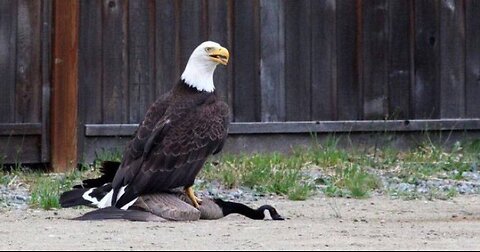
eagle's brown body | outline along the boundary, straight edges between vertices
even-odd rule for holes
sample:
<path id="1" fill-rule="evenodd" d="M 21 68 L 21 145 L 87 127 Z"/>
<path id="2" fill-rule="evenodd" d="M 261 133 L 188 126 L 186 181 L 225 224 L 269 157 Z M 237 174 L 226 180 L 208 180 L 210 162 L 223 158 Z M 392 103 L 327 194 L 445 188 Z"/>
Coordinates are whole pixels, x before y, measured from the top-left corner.
<path id="1" fill-rule="evenodd" d="M 179 187 L 189 187 L 193 185 L 196 176 L 209 156 L 220 151 L 227 136 L 229 117 L 228 105 L 218 99 L 215 92 L 201 92 L 180 80 L 173 89 L 153 103 L 147 112 L 135 135 L 126 148 L 121 165 L 114 178 L 112 186 L 113 190 L 112 205 L 121 207 L 143 194 L 156 193 Z M 119 192 L 124 187 L 125 193 L 116 199 Z"/>

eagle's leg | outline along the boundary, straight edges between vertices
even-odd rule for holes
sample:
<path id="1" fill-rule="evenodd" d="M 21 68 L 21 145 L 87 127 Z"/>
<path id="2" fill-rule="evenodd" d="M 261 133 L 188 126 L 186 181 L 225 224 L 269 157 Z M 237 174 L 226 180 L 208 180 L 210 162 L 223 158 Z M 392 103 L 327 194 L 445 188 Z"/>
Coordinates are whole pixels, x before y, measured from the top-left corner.
<path id="1" fill-rule="evenodd" d="M 202 200 L 196 197 L 193 190 L 193 186 L 190 186 L 185 188 L 185 192 L 187 196 L 191 201 L 195 208 L 199 209 L 201 202 L 202 204 Z"/>

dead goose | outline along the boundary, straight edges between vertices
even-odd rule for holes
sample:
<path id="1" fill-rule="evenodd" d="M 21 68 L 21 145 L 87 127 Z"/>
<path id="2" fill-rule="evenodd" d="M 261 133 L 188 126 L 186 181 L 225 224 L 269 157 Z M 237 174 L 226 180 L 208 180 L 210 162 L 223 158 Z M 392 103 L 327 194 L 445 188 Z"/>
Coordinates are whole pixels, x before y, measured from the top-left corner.
<path id="1" fill-rule="evenodd" d="M 119 209 L 114 207 L 100 208 L 75 219 L 78 220 L 92 220 L 121 219 L 135 221 L 163 221 L 167 220 L 184 221 L 193 221 L 201 219 L 210 220 L 218 219 L 234 213 L 243 215 L 249 218 L 257 220 L 261 220 L 265 218 L 265 211 L 268 211 L 273 220 L 283 220 L 284 218 L 277 212 L 275 208 L 269 205 L 264 205 L 256 209 L 251 208 L 243 204 L 234 202 L 226 201 L 217 198 L 213 199 L 205 198 L 199 208 L 194 207 L 192 202 L 183 192 L 182 188 L 178 188 L 167 192 L 140 196 L 138 200 L 130 207 L 126 210 Z M 119 162 L 107 161 L 102 163 L 100 170 L 102 172 L 102 176 L 98 178 L 84 180 L 81 185 L 74 186 L 74 190 L 63 193 L 60 198 L 61 207 L 71 207 L 81 205 L 94 206 L 90 204 L 93 199 L 100 199 L 104 197 L 104 194 L 100 195 L 81 193 L 86 188 L 97 188 L 101 185 L 107 193 L 110 184 L 120 164 Z"/>

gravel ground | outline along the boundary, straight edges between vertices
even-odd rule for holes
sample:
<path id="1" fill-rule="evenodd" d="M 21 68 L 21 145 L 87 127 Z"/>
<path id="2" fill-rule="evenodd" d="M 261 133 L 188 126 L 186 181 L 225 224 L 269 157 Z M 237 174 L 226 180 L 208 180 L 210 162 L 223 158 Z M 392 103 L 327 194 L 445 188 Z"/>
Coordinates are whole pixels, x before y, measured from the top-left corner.
<path id="1" fill-rule="evenodd" d="M 434 177 L 429 179 L 418 180 L 413 183 L 406 183 L 401 179 L 392 175 L 392 174 L 373 169 L 369 172 L 376 174 L 381 180 L 382 188 L 374 192 L 373 195 L 381 196 L 382 195 L 388 195 L 392 197 L 402 196 L 406 199 L 412 198 L 441 199 L 446 199 L 460 195 L 475 195 L 480 194 L 480 172 L 476 170 L 469 172 L 463 172 L 461 180 L 443 179 Z M 254 202 L 271 195 L 260 194 L 249 188 L 243 187 L 232 189 L 224 189 L 218 182 L 206 183 L 197 179 L 198 184 L 208 184 L 204 189 L 197 192 L 202 196 L 211 197 L 219 197 L 226 200 L 248 202 Z M 10 180 L 9 185 L 4 185 L 0 184 L 0 208 L 15 209 L 27 209 L 29 197 L 28 186 L 23 183 L 15 177 Z M 328 180 L 329 176 L 324 174 L 320 170 L 312 171 L 308 174 L 311 181 Z M 318 191 L 321 196 L 321 191 L 324 186 L 318 185 Z M 456 192 L 455 195 L 447 195 L 452 189 Z"/>
<path id="2" fill-rule="evenodd" d="M 0 184 L 0 208 L 13 209 L 24 209 L 28 208 L 28 201 L 30 197 L 29 194 L 28 186 L 20 181 L 19 181 L 17 177 L 13 177 L 8 184 L 4 185 L 5 184 Z"/>
<path id="3" fill-rule="evenodd" d="M 233 215 L 213 221 L 153 223 L 140 223 L 120 221 L 79 222 L 68 220 L 91 210 L 86 208 L 46 211 L 28 208 L 29 195 L 27 186 L 16 178 L 11 178 L 7 185 L 0 185 L 0 250 L 222 250 L 226 249 L 299 250 L 480 250 L 480 174 L 476 171 L 463 173 L 462 179 L 458 180 L 432 178 L 418 181 L 414 184 L 403 183 L 401 179 L 390 175 L 378 173 L 384 188 L 372 194 L 371 198 L 360 200 L 344 198 L 329 198 L 320 193 L 304 201 L 291 201 L 278 196 L 268 195 L 260 195 L 247 188 L 225 190 L 217 183 L 212 183 L 199 192 L 202 196 L 217 197 L 244 203 L 253 207 L 268 204 L 275 206 L 281 215 L 288 219 L 284 221 L 253 221 L 238 215 Z M 447 192 L 455 187 L 459 194 L 444 199 L 426 197 L 433 192 Z M 394 197 L 389 191 L 412 193 L 422 197 L 412 200 L 405 200 Z M 325 179 L 329 177 L 317 171 L 309 173 L 312 180 Z"/>
<path id="4" fill-rule="evenodd" d="M 32 210 L 0 210 L 0 250 L 480 250 L 480 200 L 478 195 L 461 195 L 450 200 L 411 200 L 407 201 L 383 196 L 376 196 L 363 200 L 340 198 L 326 198 L 319 195 L 304 201 L 292 201 L 277 197 L 264 197 L 255 202 L 247 202 L 251 207 L 266 204 L 274 205 L 287 220 L 283 221 L 254 221 L 238 215 L 231 215 L 221 219 L 212 221 L 202 220 L 194 222 L 157 222 L 145 223 L 121 221 L 113 221 L 81 222 L 69 220 L 90 210 L 88 209 L 63 209 L 52 211 Z"/>

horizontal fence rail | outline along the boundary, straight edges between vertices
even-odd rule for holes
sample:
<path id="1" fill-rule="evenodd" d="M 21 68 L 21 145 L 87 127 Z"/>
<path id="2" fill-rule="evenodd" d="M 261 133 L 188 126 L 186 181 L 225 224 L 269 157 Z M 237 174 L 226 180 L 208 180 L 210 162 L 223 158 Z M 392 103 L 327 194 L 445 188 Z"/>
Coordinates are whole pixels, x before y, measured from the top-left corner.
<path id="1" fill-rule="evenodd" d="M 11 123 L 3 124 L 5 123 L 0 123 L 0 136 L 12 136 L 33 135 L 41 135 L 42 133 L 42 124 L 38 123 L 24 123 L 20 124 L 16 123 Z"/>
<path id="2" fill-rule="evenodd" d="M 327 121 L 289 122 L 231 123 L 229 130 L 229 134 L 263 134 L 286 133 L 337 133 L 360 132 L 389 132 L 422 131 L 450 131 L 473 130 L 480 130 L 480 119 L 447 119 L 443 120 L 401 120 L 379 121 Z M 87 124 L 85 127 L 85 136 L 91 137 L 114 136 L 133 136 L 139 124 Z"/>

